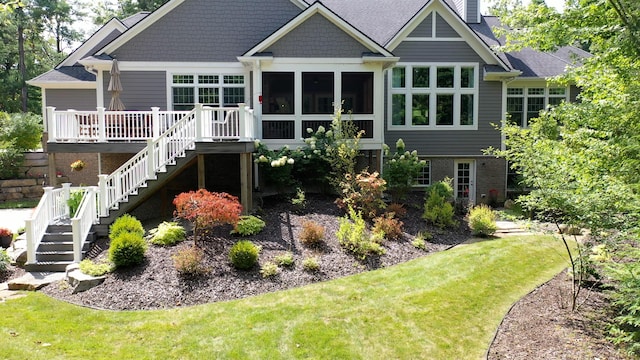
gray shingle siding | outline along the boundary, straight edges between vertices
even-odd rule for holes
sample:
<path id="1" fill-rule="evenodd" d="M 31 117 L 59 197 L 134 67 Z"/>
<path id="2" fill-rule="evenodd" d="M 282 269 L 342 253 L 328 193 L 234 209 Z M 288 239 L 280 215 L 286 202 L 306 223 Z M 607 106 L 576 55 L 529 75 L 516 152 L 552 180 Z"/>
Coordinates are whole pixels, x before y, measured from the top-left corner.
<path id="1" fill-rule="evenodd" d="M 321 57 L 319 58 L 361 57 L 363 52 L 369 51 L 368 49 L 324 17 L 316 14 L 308 19 L 267 49 L 266 51 L 272 53 L 276 57 Z"/>
<path id="2" fill-rule="evenodd" d="M 150 108 L 156 106 L 163 110 L 167 110 L 167 92 L 166 73 L 163 71 L 152 71 L 148 72 L 140 71 L 123 71 L 120 76 L 122 84 L 123 90 L 120 97 L 127 110 L 150 110 Z M 104 72 L 103 80 L 104 98 L 105 107 L 108 107 L 111 97 L 111 93 L 107 90 L 110 77 L 109 72 Z"/>
<path id="3" fill-rule="evenodd" d="M 95 111 L 97 102 L 96 101 L 96 89 L 46 89 L 46 106 L 55 106 L 57 110 L 66 110 L 70 109 L 81 110 L 91 110 Z"/>
<path id="4" fill-rule="evenodd" d="M 243 54 L 302 11 L 289 0 L 272 1 L 252 0 L 235 0 L 231 6 L 226 1 L 190 0 L 181 4 L 114 52 L 115 56 L 120 60 L 133 61 L 175 61 L 220 62 L 237 61 L 236 57 Z"/>
<path id="5" fill-rule="evenodd" d="M 408 37 L 431 37 L 433 36 L 432 31 L 432 22 L 433 14 L 430 14 L 415 28 Z"/>
<path id="6" fill-rule="evenodd" d="M 439 15 L 436 15 L 436 37 L 443 38 L 457 38 L 461 36 Z"/>
<path id="7" fill-rule="evenodd" d="M 394 55 L 399 56 L 401 62 L 477 62 L 481 61 L 477 54 L 469 45 L 462 41 L 452 42 L 416 42 L 408 41 L 400 44 L 394 51 Z"/>

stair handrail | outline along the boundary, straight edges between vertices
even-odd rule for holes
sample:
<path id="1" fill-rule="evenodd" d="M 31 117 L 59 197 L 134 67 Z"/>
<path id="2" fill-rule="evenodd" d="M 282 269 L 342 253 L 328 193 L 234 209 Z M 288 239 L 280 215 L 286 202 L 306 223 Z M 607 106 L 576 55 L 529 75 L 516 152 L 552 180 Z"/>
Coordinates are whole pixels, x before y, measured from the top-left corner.
<path id="1" fill-rule="evenodd" d="M 67 201 L 70 195 L 71 187 L 71 183 L 64 183 L 61 188 L 43 187 L 44 193 L 29 219 L 25 219 L 25 231 L 27 243 L 27 263 L 31 264 L 36 262 L 36 251 L 49 225 L 54 221 L 67 217 L 69 213 Z"/>
<path id="2" fill-rule="evenodd" d="M 98 210 L 97 202 L 98 186 L 87 187 L 86 189 L 77 211 L 71 219 L 72 226 L 74 262 L 79 263 L 82 259 L 82 250 L 84 246 L 93 225 L 98 223 Z"/>
<path id="3" fill-rule="evenodd" d="M 107 217 L 110 209 L 117 208 L 118 204 L 137 191 L 137 189 L 148 181 L 155 178 L 157 171 L 180 155 L 184 154 L 186 150 L 193 147 L 198 136 L 196 129 L 196 122 L 200 122 L 203 107 L 199 103 L 195 108 L 184 116 L 155 139 L 148 139 L 147 146 L 109 175 L 99 174 L 99 201 L 100 205 L 99 216 Z"/>

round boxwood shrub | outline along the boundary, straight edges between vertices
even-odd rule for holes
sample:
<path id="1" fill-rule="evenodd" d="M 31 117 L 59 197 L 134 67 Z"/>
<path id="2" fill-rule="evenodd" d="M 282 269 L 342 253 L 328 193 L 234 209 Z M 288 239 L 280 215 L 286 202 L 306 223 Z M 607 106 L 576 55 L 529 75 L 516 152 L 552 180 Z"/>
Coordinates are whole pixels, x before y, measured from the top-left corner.
<path id="1" fill-rule="evenodd" d="M 249 269 L 253 267 L 257 264 L 258 260 L 258 256 L 261 248 L 250 241 L 246 240 L 241 240 L 234 245 L 231 249 L 229 254 L 229 258 L 234 267 L 241 270 L 245 270 Z"/>
<path id="2" fill-rule="evenodd" d="M 145 231 L 140 221 L 133 216 L 128 214 L 124 214 L 116 219 L 109 229 L 109 237 L 112 241 L 117 238 L 124 233 L 132 233 L 137 234 L 142 238 L 145 232 Z"/>
<path id="3" fill-rule="evenodd" d="M 124 267 L 133 266 L 142 263 L 144 260 L 145 253 L 147 248 L 147 244 L 142 235 L 138 233 L 128 233 L 126 232 L 121 234 L 111 241 L 109 252 L 109 260 L 117 267 Z"/>

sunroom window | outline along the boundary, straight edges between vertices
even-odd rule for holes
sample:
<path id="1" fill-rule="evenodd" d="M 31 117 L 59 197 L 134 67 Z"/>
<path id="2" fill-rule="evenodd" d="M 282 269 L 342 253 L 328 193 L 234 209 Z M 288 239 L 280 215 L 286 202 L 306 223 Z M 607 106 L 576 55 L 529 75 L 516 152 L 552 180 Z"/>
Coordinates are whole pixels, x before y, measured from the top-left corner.
<path id="1" fill-rule="evenodd" d="M 171 91 L 172 97 L 172 106 L 173 110 L 192 110 L 195 104 L 202 104 L 206 106 L 217 107 L 232 107 L 245 101 L 245 92 L 244 75 L 198 74 L 173 74 L 172 79 Z M 221 98 L 223 101 L 221 105 Z"/>
<path id="2" fill-rule="evenodd" d="M 390 129 L 401 129 L 405 128 L 422 129 L 477 129 L 478 87 L 478 68 L 476 64 L 449 64 L 445 65 L 416 63 L 399 65 L 391 70 L 390 93 Z"/>

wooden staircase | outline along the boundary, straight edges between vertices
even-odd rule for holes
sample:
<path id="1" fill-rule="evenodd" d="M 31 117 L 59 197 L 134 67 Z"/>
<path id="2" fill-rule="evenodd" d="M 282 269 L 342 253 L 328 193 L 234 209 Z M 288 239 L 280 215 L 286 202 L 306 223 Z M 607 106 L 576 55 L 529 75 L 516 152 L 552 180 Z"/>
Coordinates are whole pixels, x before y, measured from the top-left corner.
<path id="1" fill-rule="evenodd" d="M 64 272 L 67 266 L 74 262 L 73 241 L 73 237 L 71 225 L 50 225 L 38 247 L 36 253 L 36 263 L 25 264 L 25 270 L 32 272 Z M 91 232 L 82 250 L 83 255 L 91 248 L 91 244 L 98 238 L 96 232 Z"/>

